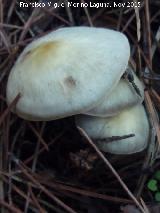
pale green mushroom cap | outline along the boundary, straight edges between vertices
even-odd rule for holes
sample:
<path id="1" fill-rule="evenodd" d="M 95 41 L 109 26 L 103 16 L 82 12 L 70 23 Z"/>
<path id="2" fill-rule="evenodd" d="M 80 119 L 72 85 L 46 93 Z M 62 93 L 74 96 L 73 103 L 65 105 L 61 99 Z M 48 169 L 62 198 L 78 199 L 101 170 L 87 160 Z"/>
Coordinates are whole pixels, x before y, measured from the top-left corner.
<path id="1" fill-rule="evenodd" d="M 126 109 L 139 103 L 142 103 L 144 99 L 144 86 L 143 84 L 135 74 L 131 67 L 129 67 L 130 71 L 132 74 L 134 78 L 134 83 L 139 91 L 140 94 L 138 94 L 132 83 L 127 80 L 122 78 L 118 83 L 114 89 L 113 87 L 113 89 L 109 95 L 105 96 L 101 103 L 100 102 L 97 106 L 90 110 L 84 113 L 84 114 L 101 117 L 107 117 L 114 116 L 118 114 L 124 109 Z"/>
<path id="2" fill-rule="evenodd" d="M 82 27 L 69 27 L 54 31 L 36 40 L 28 45 L 21 54 L 15 64 L 10 73 L 7 86 L 7 101 L 9 105 L 19 92 L 22 96 L 18 102 L 14 111 L 21 117 L 30 120 L 52 120 L 65 117 L 76 114 L 82 113 L 96 106 L 105 95 L 109 94 L 112 89 L 118 82 L 120 78 L 127 66 L 130 53 L 130 49 L 128 41 L 125 35 L 119 32 L 112 30 L 100 28 Z"/>
<path id="3" fill-rule="evenodd" d="M 76 116 L 76 124 L 85 130 L 87 134 L 91 137 L 102 151 L 111 153 L 116 154 L 130 154 L 139 152 L 145 149 L 147 146 L 149 138 L 149 124 L 147 116 L 144 107 L 140 104 L 137 105 L 128 109 L 123 110 L 121 113 L 116 116 L 112 117 L 104 118 L 89 116 L 82 115 Z M 131 135 L 129 134 L 133 134 L 136 136 L 120 140 L 113 141 L 108 143 L 104 141 L 106 138 L 114 136 L 119 136 L 121 137 L 125 135 Z"/>

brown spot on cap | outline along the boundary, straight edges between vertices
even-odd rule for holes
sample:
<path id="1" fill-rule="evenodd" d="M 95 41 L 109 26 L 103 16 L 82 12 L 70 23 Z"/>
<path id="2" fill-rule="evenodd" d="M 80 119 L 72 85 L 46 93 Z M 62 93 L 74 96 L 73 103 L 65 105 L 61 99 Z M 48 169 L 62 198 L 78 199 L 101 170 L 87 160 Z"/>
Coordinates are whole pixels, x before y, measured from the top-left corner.
<path id="1" fill-rule="evenodd" d="M 64 82 L 66 86 L 67 85 L 68 88 L 72 88 L 76 86 L 76 81 L 72 76 L 67 76 L 69 77 L 65 78 Z"/>
<path id="2" fill-rule="evenodd" d="M 40 63 L 46 59 L 47 57 L 56 53 L 56 51 L 60 44 L 60 43 L 56 41 L 52 42 L 54 41 L 50 42 L 47 42 L 43 44 L 41 44 L 37 47 L 30 50 L 24 54 L 20 62 L 23 62 L 27 60 L 31 60 L 35 62 L 36 60 L 39 64 Z"/>

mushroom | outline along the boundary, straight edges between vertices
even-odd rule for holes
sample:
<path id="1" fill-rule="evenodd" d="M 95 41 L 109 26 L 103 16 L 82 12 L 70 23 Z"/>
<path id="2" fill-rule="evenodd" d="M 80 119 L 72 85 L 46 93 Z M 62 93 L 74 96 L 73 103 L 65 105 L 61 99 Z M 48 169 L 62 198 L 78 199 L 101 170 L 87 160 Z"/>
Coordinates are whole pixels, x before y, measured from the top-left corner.
<path id="1" fill-rule="evenodd" d="M 130 82 L 126 79 L 121 78 L 117 85 L 116 86 L 112 91 L 109 96 L 106 96 L 104 100 L 95 107 L 92 109 L 84 113 L 84 114 L 101 117 L 106 117 L 113 116 L 119 113 L 124 109 L 128 108 L 142 102 L 144 99 L 144 88 L 143 84 L 138 78 L 135 74 L 130 65 L 128 68 L 134 78 L 134 84 L 138 89 L 140 93 L 139 95 L 131 82 Z"/>
<path id="2" fill-rule="evenodd" d="M 63 28 L 52 32 L 34 41 L 28 45 L 20 55 L 12 69 L 9 76 L 7 86 L 7 101 L 9 105 L 20 92 L 21 97 L 13 111 L 21 117 L 30 120 L 52 120 L 69 116 L 85 112 L 97 105 L 104 97 L 109 95 L 112 89 L 118 82 L 127 66 L 130 53 L 130 49 L 128 41 L 125 35 L 116 31 L 102 28 L 86 27 L 71 27 L 67 28 Z"/>
<path id="3" fill-rule="evenodd" d="M 105 118 L 81 115 L 76 116 L 76 124 L 85 130 L 87 134 L 91 137 L 102 151 L 111 153 L 116 154 L 130 154 L 134 153 L 139 152 L 145 149 L 148 143 L 149 133 L 149 124 L 145 110 L 142 104 L 141 104 L 136 105 L 136 106 L 125 109 L 120 113 L 116 116 Z M 107 139 L 114 136 L 118 136 L 122 137 L 130 134 L 134 134 L 134 137 L 130 137 L 125 139 L 117 140 L 111 142 L 107 142 Z"/>

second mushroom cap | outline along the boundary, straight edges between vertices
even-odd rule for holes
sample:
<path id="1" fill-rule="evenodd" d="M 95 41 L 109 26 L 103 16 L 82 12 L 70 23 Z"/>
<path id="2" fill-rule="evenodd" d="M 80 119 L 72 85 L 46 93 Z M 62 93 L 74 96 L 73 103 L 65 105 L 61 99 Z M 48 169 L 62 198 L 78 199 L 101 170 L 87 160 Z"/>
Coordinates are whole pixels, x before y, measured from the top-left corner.
<path id="1" fill-rule="evenodd" d="M 133 84 L 126 79 L 120 79 L 120 80 L 116 86 L 111 92 L 111 93 L 104 98 L 104 100 L 95 107 L 92 109 L 84 113 L 85 114 L 95 116 L 103 117 L 107 117 L 114 116 L 118 114 L 123 110 L 133 106 L 139 103 L 143 103 L 142 102 L 144 99 L 144 88 L 143 84 L 135 74 L 131 67 L 128 67 L 128 68 L 130 72 L 133 76 L 134 80 L 134 85 L 136 86 L 136 89 L 134 87 Z M 138 95 L 137 91 L 135 90 L 138 89 L 139 93 Z"/>

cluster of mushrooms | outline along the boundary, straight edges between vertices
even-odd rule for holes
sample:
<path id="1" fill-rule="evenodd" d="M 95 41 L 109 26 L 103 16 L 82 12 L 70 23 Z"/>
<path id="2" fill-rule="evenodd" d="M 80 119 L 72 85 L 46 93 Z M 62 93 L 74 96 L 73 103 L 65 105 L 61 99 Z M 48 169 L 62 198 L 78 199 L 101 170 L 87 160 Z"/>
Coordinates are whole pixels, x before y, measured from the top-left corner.
<path id="1" fill-rule="evenodd" d="M 20 55 L 12 69 L 9 76 L 7 86 L 7 101 L 9 105 L 20 92 L 21 97 L 13 110 L 16 114 L 25 119 L 33 121 L 45 121 L 54 120 L 74 115 L 76 115 L 76 124 L 84 129 L 102 151 L 118 154 L 129 154 L 139 152 L 146 148 L 148 142 L 149 132 L 149 125 L 146 113 L 142 103 L 144 99 L 144 88 L 142 83 L 137 77 L 132 69 L 128 64 L 130 53 L 130 48 L 129 43 L 125 35 L 119 32 L 109 29 L 89 27 L 70 27 L 58 29 L 34 41 L 27 46 Z M 133 79 L 133 83 L 126 77 L 122 77 L 127 70 Z M 132 137 L 123 138 L 123 136 L 132 134 Z M 108 143 L 107 139 L 112 137 L 114 139 Z"/>

